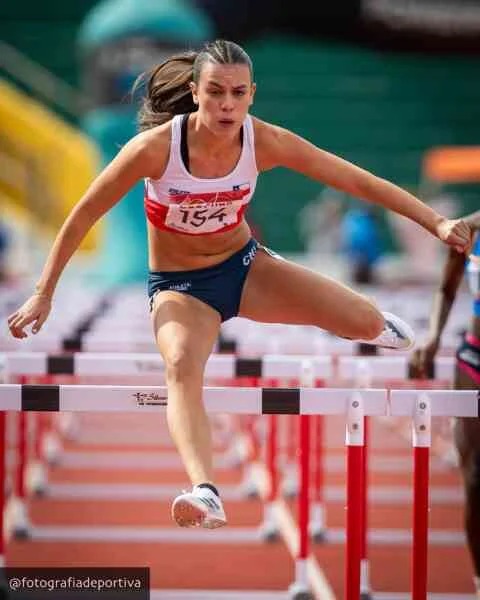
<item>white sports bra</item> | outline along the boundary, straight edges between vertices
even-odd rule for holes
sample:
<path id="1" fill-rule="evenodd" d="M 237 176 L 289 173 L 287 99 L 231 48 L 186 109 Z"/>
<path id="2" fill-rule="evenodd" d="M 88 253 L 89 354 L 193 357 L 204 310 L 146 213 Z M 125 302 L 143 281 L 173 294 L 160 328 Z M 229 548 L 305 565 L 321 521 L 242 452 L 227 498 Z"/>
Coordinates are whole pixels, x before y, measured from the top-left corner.
<path id="1" fill-rule="evenodd" d="M 251 115 L 247 115 L 243 124 L 243 141 L 241 155 L 234 169 L 226 176 L 210 179 L 198 178 L 189 173 L 183 161 L 181 153 L 182 119 L 184 115 L 177 115 L 172 118 L 170 153 L 166 170 L 160 179 L 145 178 L 145 212 L 150 223 L 160 229 L 190 235 L 201 235 L 228 231 L 239 224 L 255 189 L 258 173 L 255 158 L 254 131 Z"/>

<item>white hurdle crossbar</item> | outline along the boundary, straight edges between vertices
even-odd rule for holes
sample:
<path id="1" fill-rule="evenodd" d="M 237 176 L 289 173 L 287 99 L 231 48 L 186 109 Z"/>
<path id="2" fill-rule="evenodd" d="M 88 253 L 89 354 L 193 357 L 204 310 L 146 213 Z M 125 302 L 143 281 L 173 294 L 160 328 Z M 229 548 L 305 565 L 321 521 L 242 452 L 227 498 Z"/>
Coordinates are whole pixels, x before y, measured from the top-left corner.
<path id="1" fill-rule="evenodd" d="M 417 403 L 421 398 L 427 398 L 430 402 L 431 417 L 480 417 L 480 390 L 391 390 L 389 396 L 389 415 L 396 416 L 411 417 L 415 415 Z"/>
<path id="2" fill-rule="evenodd" d="M 213 413 L 224 412 L 240 414 L 277 414 L 332 415 L 345 414 L 352 394 L 361 394 L 364 404 L 364 416 L 413 416 L 418 396 L 429 396 L 431 403 L 431 416 L 479 417 L 480 390 L 404 390 L 364 389 L 360 391 L 347 388 L 309 388 L 203 387 L 203 397 L 207 412 Z M 0 384 L 0 411 L 17 411 L 122 412 L 158 410 L 167 406 L 167 386 L 61 385 Z"/>
<path id="3" fill-rule="evenodd" d="M 409 357 L 404 355 L 398 356 L 391 355 L 361 356 L 338 356 L 338 369 L 337 373 L 340 379 L 349 379 L 356 378 L 358 367 L 361 365 L 368 370 L 370 378 L 375 379 L 386 379 L 391 378 L 408 379 L 408 363 Z M 454 376 L 455 360 L 455 356 L 440 356 L 435 358 L 434 367 L 435 379 L 452 381 Z"/>
<path id="4" fill-rule="evenodd" d="M 212 378 L 233 378 L 243 376 L 273 378 L 300 378 L 307 362 L 314 378 L 327 379 L 337 375 L 342 379 L 354 379 L 360 364 L 366 365 L 373 378 L 406 378 L 408 374 L 408 358 L 404 356 L 339 356 L 335 367 L 332 356 L 281 355 L 275 354 L 265 355 L 261 358 L 245 358 L 232 355 L 212 354 L 206 363 L 205 376 Z M 23 375 L 27 376 L 60 375 L 95 376 L 164 374 L 164 362 L 160 355 L 152 353 L 75 353 L 68 355 L 53 355 L 42 352 L 3 353 L 3 368 L 6 377 Z M 436 378 L 452 380 L 454 367 L 454 357 L 438 357 L 435 363 Z"/>
<path id="5" fill-rule="evenodd" d="M 64 411 L 73 412 L 84 411 L 109 412 L 154 411 L 167 407 L 167 386 L 55 385 L 2 384 L 0 388 L 0 411 Z M 332 415 L 345 414 L 347 405 L 354 390 L 337 388 L 304 388 L 204 387 L 203 398 L 207 412 L 212 413 L 228 413 L 257 415 L 266 414 L 296 414 L 313 415 L 317 414 Z M 385 416 L 388 412 L 387 390 L 362 390 L 366 415 Z"/>

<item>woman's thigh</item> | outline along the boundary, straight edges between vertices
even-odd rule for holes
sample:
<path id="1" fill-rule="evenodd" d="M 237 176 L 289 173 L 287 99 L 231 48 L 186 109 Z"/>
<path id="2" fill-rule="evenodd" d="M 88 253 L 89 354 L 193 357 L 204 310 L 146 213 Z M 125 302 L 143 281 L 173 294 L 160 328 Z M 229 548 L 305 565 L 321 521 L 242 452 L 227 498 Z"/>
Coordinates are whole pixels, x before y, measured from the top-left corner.
<path id="1" fill-rule="evenodd" d="M 375 337 L 381 331 L 383 319 L 373 302 L 339 282 L 289 261 L 273 257 L 259 249 L 248 274 L 243 291 L 239 315 L 256 321 L 314 325 L 340 336 L 349 337 L 363 337 L 367 333 L 369 339 Z"/>
<path id="2" fill-rule="evenodd" d="M 187 369 L 197 366 L 202 368 L 207 360 L 218 337 L 221 320 L 218 312 L 200 300 L 187 294 L 173 291 L 159 292 L 154 298 L 152 312 L 152 319 L 158 348 L 166 363 L 172 365 L 183 366 Z"/>

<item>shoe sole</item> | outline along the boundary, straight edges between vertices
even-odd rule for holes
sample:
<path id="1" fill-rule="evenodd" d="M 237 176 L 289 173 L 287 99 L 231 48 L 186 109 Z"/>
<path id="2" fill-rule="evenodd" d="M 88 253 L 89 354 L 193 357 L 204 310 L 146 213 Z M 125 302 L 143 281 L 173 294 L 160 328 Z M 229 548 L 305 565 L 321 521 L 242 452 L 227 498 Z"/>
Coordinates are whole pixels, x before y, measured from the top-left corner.
<path id="1" fill-rule="evenodd" d="M 206 513 L 196 506 L 184 499 L 179 499 L 172 505 L 172 516 L 175 522 L 181 527 L 201 527 L 206 517 Z"/>
<path id="2" fill-rule="evenodd" d="M 411 340 L 408 346 L 402 348 L 394 347 L 390 347 L 390 349 L 402 351 L 408 351 L 412 349 L 415 345 L 416 338 L 413 330 L 410 325 L 392 313 L 385 312 L 382 314 L 392 321 L 395 326 L 399 329 L 404 329 L 407 335 L 407 339 Z M 400 327 L 399 320 L 402 322 Z M 387 346 L 384 347 L 388 348 Z"/>
<path id="3" fill-rule="evenodd" d="M 227 523 L 226 519 L 216 518 L 215 517 L 207 518 L 207 513 L 202 510 L 197 506 L 184 499 L 179 499 L 174 504 L 172 508 L 172 516 L 175 522 L 181 527 L 201 527 L 209 529 L 215 529 L 223 526 Z"/>
<path id="4" fill-rule="evenodd" d="M 201 527 L 209 529 L 215 529 L 226 525 L 227 521 L 223 519 L 215 518 L 210 518 L 206 519 L 202 522 Z"/>

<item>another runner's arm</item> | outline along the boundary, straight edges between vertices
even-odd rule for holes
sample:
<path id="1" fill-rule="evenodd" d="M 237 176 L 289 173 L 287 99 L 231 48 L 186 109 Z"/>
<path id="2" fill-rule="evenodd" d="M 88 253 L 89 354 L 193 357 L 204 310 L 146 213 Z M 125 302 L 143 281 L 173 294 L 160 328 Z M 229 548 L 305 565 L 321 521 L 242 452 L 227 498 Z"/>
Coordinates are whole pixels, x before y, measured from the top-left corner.
<path id="1" fill-rule="evenodd" d="M 159 167 L 166 162 L 168 144 L 162 143 L 162 136 L 154 136 L 150 131 L 137 136 L 128 142 L 106 168 L 97 176 L 81 199 L 74 207 L 63 224 L 54 242 L 36 287 L 36 293 L 50 297 L 53 295 L 58 280 L 67 263 L 93 225 L 109 210 L 143 177 L 158 176 Z"/>
<path id="2" fill-rule="evenodd" d="M 413 220 L 437 237 L 455 247 L 459 251 L 464 251 L 471 242 L 470 232 L 464 222 L 449 221 L 411 194 L 390 182 L 378 177 L 367 171 L 335 155 L 320 149 L 303 138 L 285 129 L 255 119 L 256 154 L 259 170 L 266 170 L 279 166 L 285 167 L 298 172 L 332 187 L 342 190 L 358 198 L 377 204 Z M 443 227 L 447 227 L 448 231 L 444 234 Z"/>
<path id="3" fill-rule="evenodd" d="M 427 340 L 427 344 L 436 352 L 440 344 L 441 337 L 449 316 L 456 297 L 457 292 L 463 277 L 465 265 L 465 255 L 461 254 L 450 248 L 444 265 L 439 286 L 434 295 L 429 324 L 429 332 Z"/>
<path id="4" fill-rule="evenodd" d="M 465 270 L 465 255 L 459 254 L 452 249 L 450 249 L 442 272 L 440 284 L 435 294 L 433 304 L 430 320 L 428 342 L 436 348 L 438 348 L 443 331 L 446 324 Z M 464 220 L 478 236 L 480 229 L 480 210 L 474 213 L 465 217 Z"/>

